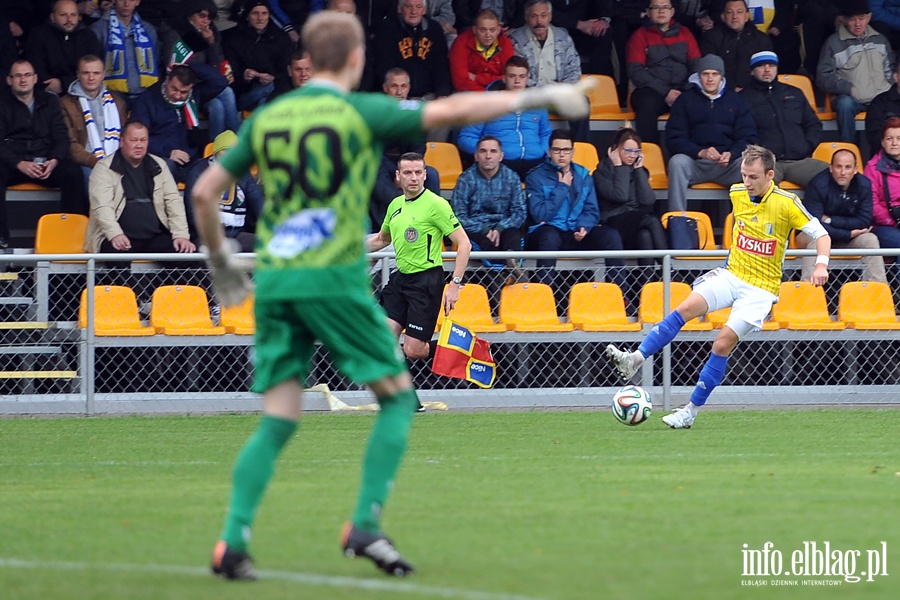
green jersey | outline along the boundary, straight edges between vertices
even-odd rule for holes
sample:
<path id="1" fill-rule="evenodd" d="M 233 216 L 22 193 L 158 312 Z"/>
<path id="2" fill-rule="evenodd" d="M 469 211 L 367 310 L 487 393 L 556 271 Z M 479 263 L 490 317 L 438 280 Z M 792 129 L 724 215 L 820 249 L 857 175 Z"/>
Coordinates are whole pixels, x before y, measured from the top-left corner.
<path id="1" fill-rule="evenodd" d="M 442 264 L 443 239 L 461 226 L 448 201 L 427 189 L 415 199 L 408 200 L 403 196 L 396 197 L 388 207 L 381 230 L 390 234 L 395 251 L 398 268 L 401 273 L 408 274 L 420 272 Z"/>
<path id="2" fill-rule="evenodd" d="M 236 146 L 226 153 L 220 164 L 232 175 L 239 178 L 254 164 L 258 165 L 265 195 L 265 207 L 257 225 L 257 243 L 256 294 L 258 299 L 287 299 L 336 296 L 370 285 L 365 268 L 365 238 L 368 228 L 368 206 L 383 151 L 382 141 L 392 139 L 414 139 L 421 136 L 423 105 L 415 101 L 399 102 L 383 93 L 346 93 L 331 83 L 315 80 L 257 110 L 241 127 Z"/>

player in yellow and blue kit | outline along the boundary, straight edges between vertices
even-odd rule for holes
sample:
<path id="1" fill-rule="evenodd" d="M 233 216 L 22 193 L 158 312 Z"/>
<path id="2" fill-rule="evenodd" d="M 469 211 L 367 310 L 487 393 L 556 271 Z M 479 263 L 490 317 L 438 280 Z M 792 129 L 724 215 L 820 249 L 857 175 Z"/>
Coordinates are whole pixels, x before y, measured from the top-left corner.
<path id="1" fill-rule="evenodd" d="M 673 340 L 687 321 L 720 309 L 731 307 L 729 318 L 714 342 L 710 356 L 703 368 L 689 403 L 662 419 L 665 424 L 676 429 L 691 427 L 700 407 L 705 404 L 710 394 L 723 380 L 728 356 L 746 334 L 760 329 L 777 297 L 781 282 L 784 256 L 791 230 L 799 229 L 816 240 L 817 258 L 811 282 L 819 287 L 828 280 L 827 266 L 831 247 L 830 237 L 820 222 L 806 210 L 797 196 L 773 185 L 775 158 L 771 150 L 751 144 L 742 154 L 741 172 L 743 183 L 732 185 L 730 192 L 735 223 L 732 232 L 732 246 L 724 266 L 703 275 L 694 282 L 693 291 L 675 310 L 654 326 L 635 352 L 625 352 L 612 345 L 607 346 L 606 354 L 624 380 L 629 381 L 646 358 L 656 353 Z"/>
<path id="2" fill-rule="evenodd" d="M 363 458 L 362 481 L 355 512 L 341 535 L 341 546 L 346 555 L 366 557 L 388 575 L 405 576 L 413 570 L 381 529 L 382 510 L 404 454 L 417 399 L 412 380 L 388 327 L 385 313 L 374 300 L 366 267 L 364 240 L 368 227 L 368 204 L 378 170 L 384 140 L 418 138 L 426 130 L 487 120 L 518 110 L 550 106 L 567 119 L 586 118 L 590 107 L 585 94 L 591 83 L 549 85 L 517 92 L 467 93 L 425 103 L 414 101 L 399 102 L 383 94 L 351 93 L 361 80 L 365 59 L 365 34 L 356 16 L 323 10 L 306 21 L 301 36 L 316 75 L 308 83 L 257 110 L 242 126 L 236 146 L 205 171 L 194 187 L 197 222 L 208 249 L 216 296 L 224 306 L 239 304 L 250 291 L 249 277 L 224 241 L 218 206 L 222 191 L 257 163 L 263 183 L 266 202 L 257 227 L 256 357 L 253 389 L 263 394 L 263 416 L 258 428 L 242 449 L 234 467 L 232 495 L 223 531 L 213 553 L 212 572 L 232 580 L 257 578 L 248 550 L 252 522 L 272 476 L 277 458 L 296 430 L 310 361 L 317 343 L 322 343 L 342 373 L 372 389 L 381 405 Z"/>

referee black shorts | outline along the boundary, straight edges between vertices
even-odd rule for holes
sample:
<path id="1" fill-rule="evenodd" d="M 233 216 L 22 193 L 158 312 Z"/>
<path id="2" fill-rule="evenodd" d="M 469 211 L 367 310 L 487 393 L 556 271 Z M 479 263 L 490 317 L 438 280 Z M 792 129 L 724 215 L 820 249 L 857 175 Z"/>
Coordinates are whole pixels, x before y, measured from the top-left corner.
<path id="1" fill-rule="evenodd" d="M 441 266 L 408 275 L 394 271 L 382 293 L 382 304 L 389 318 L 406 327 L 406 335 L 425 342 L 430 341 L 434 333 L 438 316 L 442 309 L 443 290 L 446 276 Z"/>

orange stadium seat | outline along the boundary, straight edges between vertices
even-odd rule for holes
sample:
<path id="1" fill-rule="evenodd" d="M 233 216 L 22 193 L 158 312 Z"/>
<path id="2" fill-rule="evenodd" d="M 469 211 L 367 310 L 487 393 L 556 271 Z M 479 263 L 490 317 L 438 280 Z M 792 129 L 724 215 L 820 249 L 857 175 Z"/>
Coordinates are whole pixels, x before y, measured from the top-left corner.
<path id="1" fill-rule="evenodd" d="M 823 109 L 819 108 L 816 101 L 813 84 L 811 79 L 805 75 L 791 74 L 780 74 L 776 77 L 783 83 L 799 88 L 803 93 L 813 110 L 822 121 L 833 120 L 836 115 L 829 108 Z"/>
<path id="2" fill-rule="evenodd" d="M 467 283 L 460 288 L 459 300 L 449 315 L 449 318 L 465 326 L 475 333 L 483 333 L 504 332 L 508 330 L 508 325 L 501 323 L 496 323 L 492 315 L 487 292 L 483 285 Z M 443 311 L 440 312 L 436 329 L 439 330 L 443 320 Z"/>
<path id="3" fill-rule="evenodd" d="M 834 152 L 840 149 L 845 149 L 851 151 L 855 155 L 857 163 L 857 171 L 862 173 L 865 164 L 862 159 L 861 152 L 856 144 L 847 142 L 821 142 L 813 152 L 812 157 L 830 164 Z"/>
<path id="4" fill-rule="evenodd" d="M 574 144 L 573 162 L 586 168 L 592 174 L 596 169 L 599 162 L 599 156 L 595 145 L 588 142 L 579 142 L 577 140 Z"/>
<path id="5" fill-rule="evenodd" d="M 251 293 L 240 305 L 233 307 L 221 306 L 220 321 L 220 325 L 224 327 L 227 333 L 243 335 L 253 335 L 256 330 L 254 311 L 254 297 Z"/>
<path id="6" fill-rule="evenodd" d="M 48 187 L 39 184 L 31 182 L 26 182 L 8 186 L 8 190 L 33 191 L 54 190 L 59 188 Z"/>
<path id="7" fill-rule="evenodd" d="M 626 313 L 622 291 L 615 283 L 582 282 L 574 285 L 571 290 L 570 294 L 568 314 L 570 323 L 578 330 L 597 332 L 602 331 L 639 331 L 642 326 L 638 323 L 629 321 Z"/>
<path id="8" fill-rule="evenodd" d="M 501 293 L 501 300 L 499 309 L 500 321 L 505 324 L 512 330 L 522 332 L 564 332 L 574 330 L 574 325 L 570 323 L 560 323 L 553 292 L 549 285 L 538 283 L 520 283 L 504 287 Z"/>
<path id="9" fill-rule="evenodd" d="M 832 320 L 828 311 L 825 295 L 822 288 L 813 286 L 810 282 L 782 282 L 777 303 L 773 306 L 772 317 L 781 327 L 791 330 L 842 330 L 846 327 L 844 323 Z"/>
<path id="10" fill-rule="evenodd" d="M 590 77 L 596 81 L 596 85 L 588 93 L 591 109 L 590 120 L 632 120 L 636 117 L 633 111 L 623 111 L 620 106 L 615 82 L 613 78 L 607 75 L 583 75 L 582 78 Z"/>
<path id="11" fill-rule="evenodd" d="M 668 186 L 668 180 L 665 163 L 660 145 L 643 141 L 642 147 L 644 159 L 644 167 L 649 171 L 649 180 L 651 188 L 655 190 L 667 190 Z"/>
<path id="12" fill-rule="evenodd" d="M 724 249 L 730 249 L 732 242 L 732 232 L 734 225 L 734 218 L 733 213 L 729 212 L 725 219 L 723 226 L 723 234 L 721 247 Z"/>
<path id="13" fill-rule="evenodd" d="M 846 324 L 848 328 L 859 330 L 898 330 L 900 327 L 895 310 L 891 289 L 888 284 L 874 281 L 855 281 L 846 283 L 842 286 L 839 294 L 838 319 Z"/>
<path id="14" fill-rule="evenodd" d="M 463 170 L 462 164 L 458 149 L 454 144 L 443 142 L 427 142 L 425 156 L 426 164 L 434 168 L 438 171 L 440 178 L 440 188 L 443 190 L 451 190 L 455 187 L 458 177 L 462 174 Z"/>
<path id="15" fill-rule="evenodd" d="M 731 308 L 729 307 L 706 314 L 706 320 L 710 322 L 714 329 L 721 329 L 725 324 L 730 314 Z M 762 330 L 765 331 L 780 330 L 780 325 L 771 319 L 771 314 L 767 319 L 763 324 Z"/>
<path id="16" fill-rule="evenodd" d="M 638 318 L 641 323 L 654 324 L 662 321 L 666 314 L 664 308 L 664 282 L 651 282 L 644 285 L 641 291 L 640 299 L 639 314 Z M 681 282 L 672 282 L 670 290 L 670 311 L 673 310 L 687 298 L 691 292 L 691 288 L 688 284 Z M 688 331 L 703 331 L 713 329 L 712 324 L 698 319 L 691 319 L 682 329 Z"/>
<path id="17" fill-rule="evenodd" d="M 150 323 L 162 333 L 168 335 L 186 336 L 190 335 L 205 336 L 226 334 L 224 326 L 214 326 L 211 319 L 206 292 L 201 287 L 190 285 L 169 285 L 158 287 L 153 294 L 151 304 Z"/>
<path id="18" fill-rule="evenodd" d="M 156 333 L 156 329 L 152 327 L 146 327 L 141 324 L 135 292 L 130 288 L 121 286 L 94 286 L 94 328 L 96 336 L 151 336 Z M 79 311 L 79 327 L 87 328 L 87 290 L 82 290 Z"/>
<path id="19" fill-rule="evenodd" d="M 84 245 L 89 217 L 79 214 L 57 213 L 42 215 L 38 221 L 35 240 L 35 254 L 79 254 L 84 252 Z"/>

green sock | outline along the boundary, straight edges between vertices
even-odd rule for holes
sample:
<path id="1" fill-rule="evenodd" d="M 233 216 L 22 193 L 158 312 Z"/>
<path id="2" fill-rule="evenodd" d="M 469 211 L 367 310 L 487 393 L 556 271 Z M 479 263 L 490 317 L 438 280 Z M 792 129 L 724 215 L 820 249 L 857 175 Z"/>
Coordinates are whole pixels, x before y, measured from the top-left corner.
<path id="1" fill-rule="evenodd" d="M 363 460 L 362 483 L 357 507 L 352 520 L 354 525 L 364 531 L 375 533 L 380 530 L 381 509 L 384 504 L 406 449 L 410 428 L 418 401 L 415 390 L 409 389 L 387 397 L 378 399 L 381 407 L 371 434 Z"/>
<path id="2" fill-rule="evenodd" d="M 263 415 L 256 432 L 250 437 L 238 455 L 233 472 L 233 487 L 228 513 L 221 537 L 231 549 L 245 553 L 250 536 L 250 528 L 260 501 L 274 472 L 275 461 L 297 427 L 297 421 L 282 418 L 269 415 Z"/>

